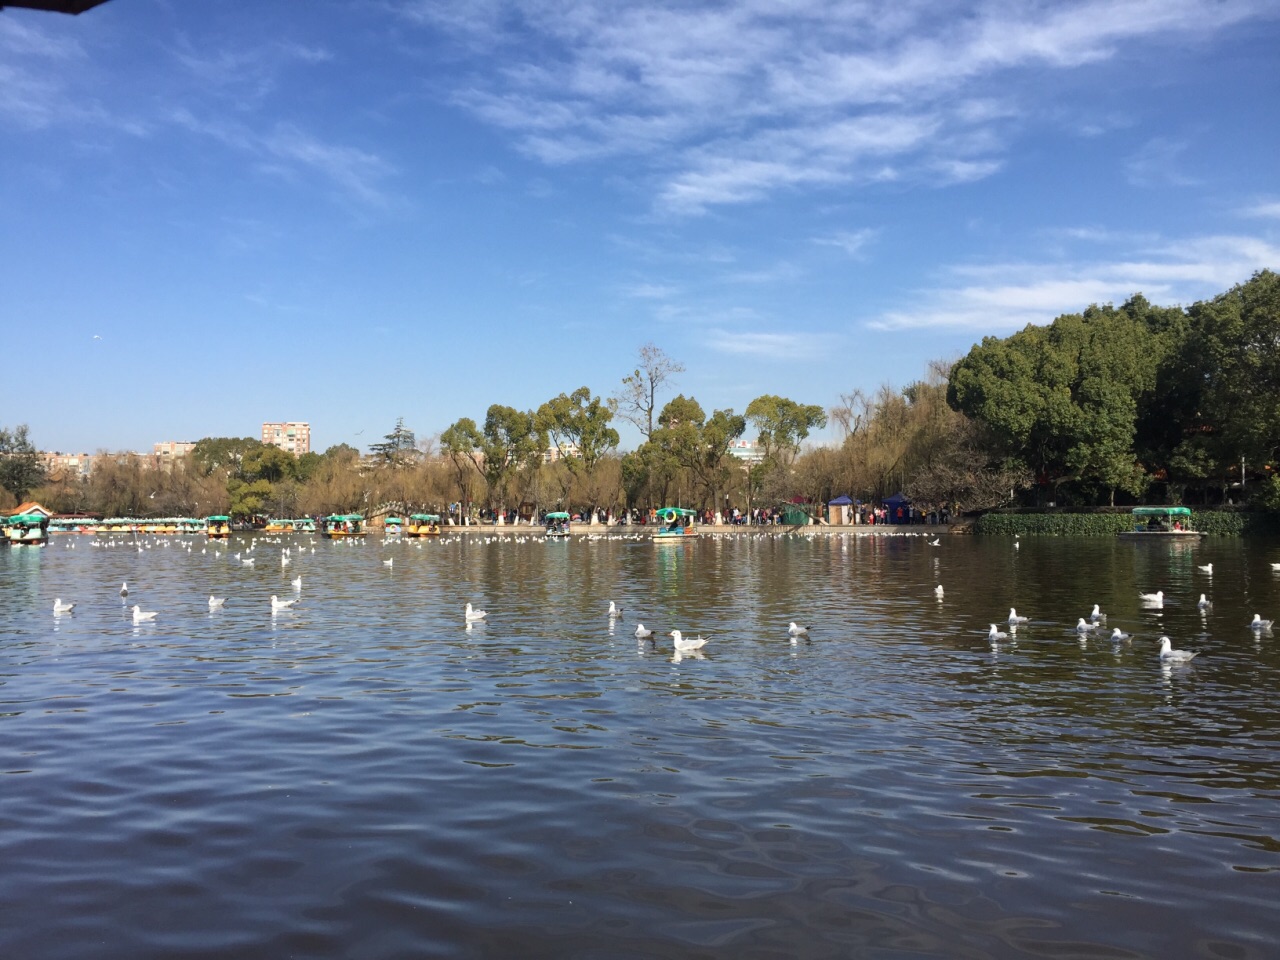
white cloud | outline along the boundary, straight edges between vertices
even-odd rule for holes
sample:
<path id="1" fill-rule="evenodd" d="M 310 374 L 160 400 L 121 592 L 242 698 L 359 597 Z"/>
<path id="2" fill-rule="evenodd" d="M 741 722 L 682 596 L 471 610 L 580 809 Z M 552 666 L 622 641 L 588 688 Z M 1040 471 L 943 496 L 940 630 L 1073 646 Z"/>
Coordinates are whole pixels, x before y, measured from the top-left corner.
<path id="1" fill-rule="evenodd" d="M 1193 186 L 1198 181 L 1181 171 L 1181 158 L 1189 144 L 1163 137 L 1157 137 L 1150 140 L 1125 160 L 1126 177 L 1131 184 L 1144 187 L 1159 186 Z"/>
<path id="2" fill-rule="evenodd" d="M 1239 212 L 1241 216 L 1256 218 L 1280 219 L 1280 201 L 1260 201 L 1253 205 L 1242 209 Z"/>
<path id="3" fill-rule="evenodd" d="M 693 215 L 715 205 L 756 201 L 785 189 L 903 179 L 951 185 L 989 176 L 999 170 L 1010 134 L 1007 128 L 1029 109 L 1013 99 L 989 97 L 991 81 L 1007 82 L 1011 74 L 1065 70 L 1115 57 L 1133 44 L 1164 37 L 1199 39 L 1229 24 L 1276 13 L 1264 0 L 1092 0 L 1067 5 L 1049 0 L 1019 4 L 980 0 L 961 4 L 932 0 L 893 5 L 797 0 L 782 7 L 767 0 L 693 6 L 655 0 L 618 4 L 585 0 L 417 0 L 399 7 L 406 18 L 449 34 L 499 60 L 481 59 L 460 87 L 456 101 L 514 136 L 519 148 L 546 163 L 571 163 L 626 155 L 642 164 L 653 181 L 658 208 Z M 1176 154 L 1154 142 L 1148 155 L 1133 158 L 1134 177 L 1174 176 Z"/>
<path id="4" fill-rule="evenodd" d="M 712 351 L 733 356 L 740 356 L 794 360 L 811 358 L 817 354 L 818 346 L 816 337 L 791 333 L 749 332 L 718 329 L 709 331 L 703 342 L 705 346 Z"/>
<path id="5" fill-rule="evenodd" d="M 862 259 L 864 255 L 864 249 L 877 235 L 877 231 L 870 228 L 863 228 L 855 231 L 843 231 L 829 236 L 814 238 L 812 242 L 818 245 L 833 246 L 843 251 L 853 259 Z"/>
<path id="6" fill-rule="evenodd" d="M 954 267 L 949 274 L 959 282 L 917 292 L 909 308 L 886 312 L 866 325 L 877 330 L 913 330 L 929 328 L 965 329 L 993 333 L 1013 332 L 1029 323 L 1045 325 L 1061 314 L 1078 312 L 1093 303 L 1122 303 L 1137 292 L 1162 305 L 1186 304 L 1216 295 L 1249 278 L 1255 272 L 1280 266 L 1280 247 L 1257 237 L 1217 235 L 1151 244 L 1142 237 L 1126 258 L 1112 261 L 1076 261 L 1004 263 Z"/>

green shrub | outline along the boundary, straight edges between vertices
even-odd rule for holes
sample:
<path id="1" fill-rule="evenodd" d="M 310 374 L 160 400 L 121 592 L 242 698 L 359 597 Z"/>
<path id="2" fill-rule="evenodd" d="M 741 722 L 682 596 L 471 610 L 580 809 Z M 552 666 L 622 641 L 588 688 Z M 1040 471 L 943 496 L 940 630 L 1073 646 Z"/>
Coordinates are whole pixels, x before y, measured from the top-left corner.
<path id="1" fill-rule="evenodd" d="M 1079 536 L 1112 537 L 1123 531 L 1133 529 L 1135 522 L 1130 512 L 1108 511 L 1094 512 L 1053 512 L 1049 513 L 995 512 L 984 514 L 976 523 L 974 532 L 979 535 L 1002 536 Z M 1274 535 L 1280 532 L 1280 518 L 1276 514 L 1230 510 L 1192 511 L 1191 527 L 1212 536 L 1235 536 Z"/>

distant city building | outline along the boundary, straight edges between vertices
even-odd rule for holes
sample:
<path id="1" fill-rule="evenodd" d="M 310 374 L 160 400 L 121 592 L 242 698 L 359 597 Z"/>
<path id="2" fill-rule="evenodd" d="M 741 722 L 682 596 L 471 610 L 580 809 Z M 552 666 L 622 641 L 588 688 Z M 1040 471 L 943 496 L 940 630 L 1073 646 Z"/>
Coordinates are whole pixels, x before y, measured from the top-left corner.
<path id="1" fill-rule="evenodd" d="M 192 452 L 196 444 L 191 441 L 167 441 L 153 444 L 153 453 L 162 462 L 175 460 Z"/>
<path id="2" fill-rule="evenodd" d="M 543 453 L 543 459 L 544 463 L 553 463 L 566 457 L 571 458 L 580 456 L 580 452 L 576 444 L 566 441 L 561 446 L 553 445 L 549 446 Z"/>
<path id="3" fill-rule="evenodd" d="M 310 433 L 310 425 L 306 422 L 289 422 L 271 423 L 263 422 L 262 427 L 261 443 L 275 446 L 281 449 L 299 456 L 311 452 Z"/>
<path id="4" fill-rule="evenodd" d="M 758 444 L 753 441 L 738 439 L 730 445 L 728 453 L 748 464 L 761 463 L 764 458 L 764 451 Z"/>
<path id="5" fill-rule="evenodd" d="M 43 452 L 41 455 L 50 478 L 55 480 L 74 477 L 86 477 L 91 473 L 93 465 L 93 456 L 86 453 Z"/>

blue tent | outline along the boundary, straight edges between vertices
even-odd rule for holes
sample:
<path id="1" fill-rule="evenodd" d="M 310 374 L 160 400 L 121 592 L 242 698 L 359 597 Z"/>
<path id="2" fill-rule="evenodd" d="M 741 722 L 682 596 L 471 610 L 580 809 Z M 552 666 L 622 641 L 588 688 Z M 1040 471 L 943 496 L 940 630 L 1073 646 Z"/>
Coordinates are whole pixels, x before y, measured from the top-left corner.
<path id="1" fill-rule="evenodd" d="M 910 499 L 900 492 L 881 501 L 888 514 L 888 523 L 906 523 L 909 519 Z M 898 509 L 902 508 L 902 517 L 898 516 Z"/>
<path id="2" fill-rule="evenodd" d="M 855 502 L 851 498 L 845 495 L 843 495 L 827 502 L 829 506 L 844 506 L 851 505 Z"/>

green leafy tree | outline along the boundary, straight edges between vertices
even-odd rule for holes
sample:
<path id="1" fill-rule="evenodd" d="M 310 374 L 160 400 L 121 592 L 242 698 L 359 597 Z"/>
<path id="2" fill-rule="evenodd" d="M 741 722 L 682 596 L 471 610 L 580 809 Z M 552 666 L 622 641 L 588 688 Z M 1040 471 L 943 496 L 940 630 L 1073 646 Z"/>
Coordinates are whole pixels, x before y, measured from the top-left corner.
<path id="1" fill-rule="evenodd" d="M 541 462 L 548 442 L 545 433 L 538 429 L 534 413 L 494 403 L 487 411 L 480 448 L 483 459 L 482 469 L 487 482 L 490 505 L 497 506 L 498 499 L 520 469 L 534 466 Z"/>
<path id="2" fill-rule="evenodd" d="M 259 445 L 244 454 L 240 466 L 240 476 L 246 480 L 265 480 L 273 484 L 298 478 L 298 461 L 295 455 L 272 445 Z"/>
<path id="3" fill-rule="evenodd" d="M 249 437 L 240 438 L 218 437 L 198 440 L 188 457 L 205 475 L 221 470 L 228 476 L 243 478 L 242 465 L 245 455 L 263 445 L 259 440 Z"/>
<path id="4" fill-rule="evenodd" d="M 807 438 L 811 430 L 826 427 L 827 416 L 823 408 L 817 405 L 803 405 L 789 399 L 773 395 L 763 395 L 750 402 L 745 412 L 746 419 L 758 430 L 758 442 L 761 447 L 765 460 L 787 467 L 794 461 L 803 440 Z"/>
<path id="5" fill-rule="evenodd" d="M 28 426 L 24 424 L 11 429 L 0 429 L 0 486 L 11 494 L 18 503 L 24 501 L 30 491 L 44 482 L 46 478 L 46 470 L 42 459 L 29 438 Z"/>
<path id="6" fill-rule="evenodd" d="M 728 485 L 730 477 L 727 460 L 729 448 L 746 430 L 746 419 L 730 410 L 716 410 L 709 419 L 695 399 L 679 395 L 664 407 L 658 419 L 659 426 L 654 432 L 653 441 L 663 453 L 686 470 L 703 493 L 703 504 L 717 504 L 717 493 Z"/>
<path id="7" fill-rule="evenodd" d="M 595 481 L 599 462 L 620 443 L 619 433 L 608 424 L 614 414 L 599 397 L 592 397 L 588 388 L 584 386 L 569 395 L 562 394 L 542 405 L 535 415 L 535 429 L 546 435 L 559 452 L 560 460 L 574 477 L 581 479 L 593 511 L 599 506 L 598 491 Z"/>
<path id="8" fill-rule="evenodd" d="M 230 516 L 247 519 L 265 514 L 267 505 L 273 499 L 273 486 L 268 480 L 247 481 L 232 477 L 227 481 L 227 491 L 230 498 Z"/>
<path id="9" fill-rule="evenodd" d="M 473 471 L 480 479 L 485 477 L 481 447 L 485 439 L 475 423 L 471 418 L 461 418 L 440 434 L 440 445 L 453 467 L 460 499 L 463 505 L 463 517 L 469 516 L 470 506 L 468 475 Z"/>
<path id="10" fill-rule="evenodd" d="M 380 460 L 383 464 L 394 469 L 399 469 L 417 462 L 419 458 L 414 432 L 405 426 L 403 416 L 397 419 L 394 430 L 385 436 L 382 442 L 370 445 L 370 453 Z"/>

